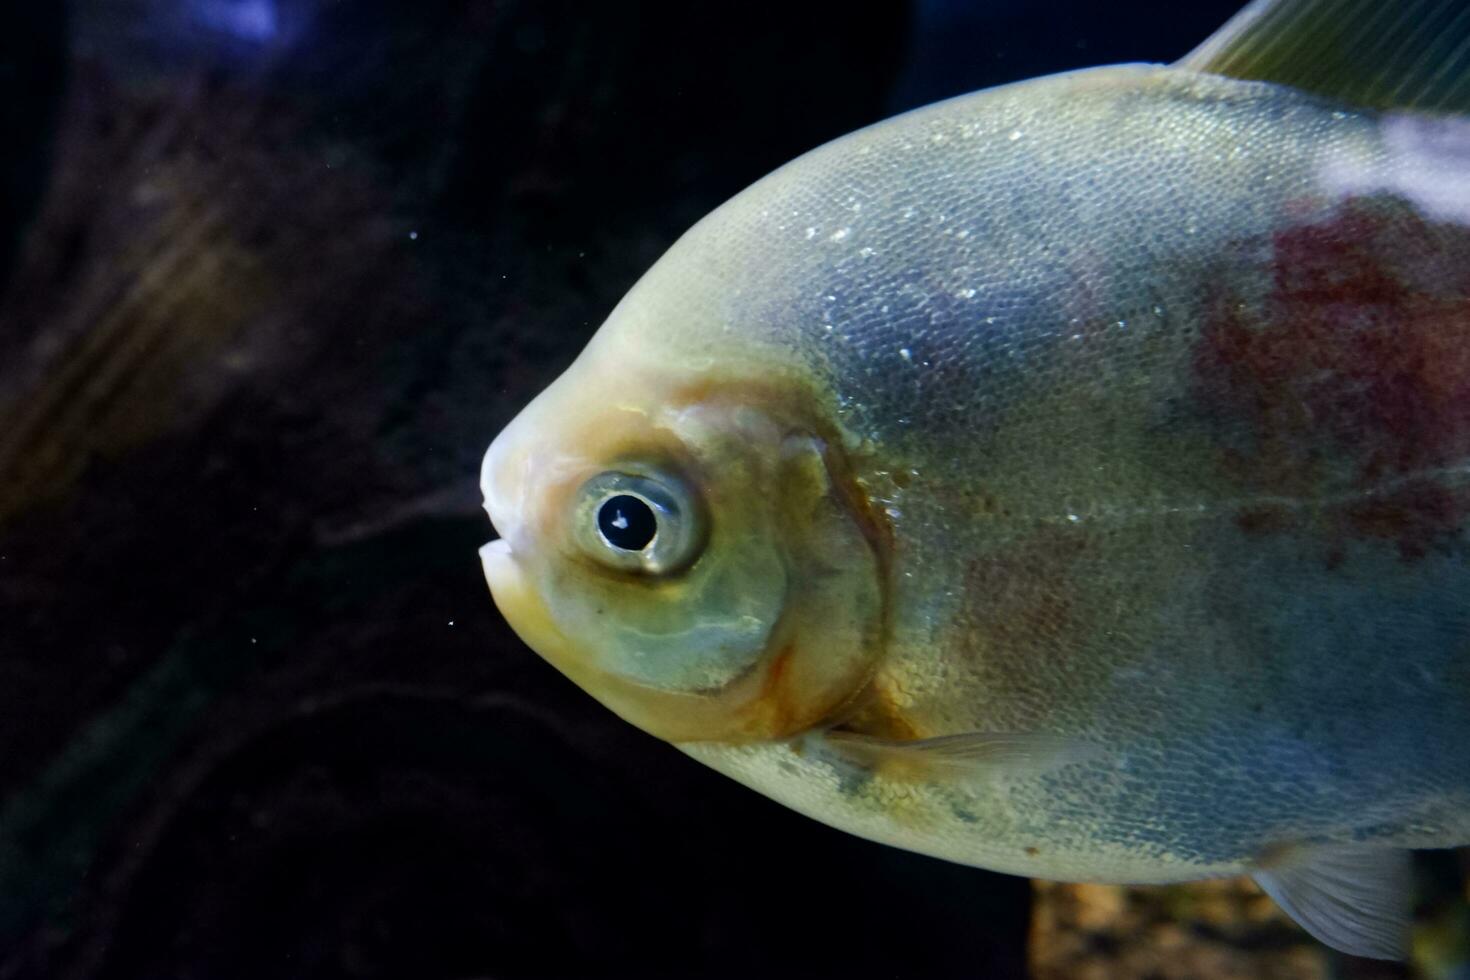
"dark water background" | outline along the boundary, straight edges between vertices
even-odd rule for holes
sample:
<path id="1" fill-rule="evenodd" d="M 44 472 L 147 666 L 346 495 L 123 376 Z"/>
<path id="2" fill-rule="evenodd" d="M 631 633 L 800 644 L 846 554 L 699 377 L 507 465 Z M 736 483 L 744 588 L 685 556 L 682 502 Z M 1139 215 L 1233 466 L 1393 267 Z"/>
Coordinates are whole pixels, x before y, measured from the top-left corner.
<path id="1" fill-rule="evenodd" d="M 513 412 L 568 363 L 625 289 L 694 219 L 768 170 L 829 138 L 938 97 L 1079 65 L 1178 58 L 1228 17 L 1236 4 L 1032 2 L 593 4 L 475 0 L 17 0 L 0 7 L 0 978 L 505 977 L 543 975 L 1023 977 L 1031 899 L 1029 883 L 878 847 L 825 829 L 711 773 L 615 719 L 523 648 L 498 619 L 474 551 L 491 534 L 474 486 L 480 453 Z"/>

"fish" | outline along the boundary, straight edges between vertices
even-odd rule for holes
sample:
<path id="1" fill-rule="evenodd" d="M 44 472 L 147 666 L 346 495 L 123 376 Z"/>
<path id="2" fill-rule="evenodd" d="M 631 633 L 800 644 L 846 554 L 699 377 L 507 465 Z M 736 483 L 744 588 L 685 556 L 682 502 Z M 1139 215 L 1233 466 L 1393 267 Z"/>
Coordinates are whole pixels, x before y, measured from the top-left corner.
<path id="1" fill-rule="evenodd" d="M 749 187 L 688 230 L 619 301 L 576 361 L 496 436 L 481 467 L 485 507 L 499 535 L 479 552 L 494 602 L 526 645 L 621 718 L 750 788 L 829 826 L 884 844 L 1000 872 L 1066 881 L 1154 884 L 1248 875 L 1313 937 L 1345 953 L 1393 960 L 1409 948 L 1411 851 L 1470 844 L 1470 146 L 1470 7 L 1444 0 L 1257 0 L 1178 63 L 1101 66 L 988 89 L 902 114 L 813 150 Z"/>

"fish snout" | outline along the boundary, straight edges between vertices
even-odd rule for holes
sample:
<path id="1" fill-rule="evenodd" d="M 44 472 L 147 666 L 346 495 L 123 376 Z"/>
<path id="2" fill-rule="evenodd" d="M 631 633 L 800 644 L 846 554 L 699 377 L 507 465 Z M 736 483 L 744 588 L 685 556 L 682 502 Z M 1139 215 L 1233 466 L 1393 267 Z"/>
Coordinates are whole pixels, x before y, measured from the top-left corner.
<path id="1" fill-rule="evenodd" d="M 509 428 L 493 441 L 482 461 L 480 483 L 484 507 L 500 539 L 488 543 L 481 552 L 483 558 L 490 547 L 507 558 L 516 550 L 524 550 L 528 543 L 524 540 L 526 523 L 523 506 L 526 496 L 528 458 L 526 452 L 515 446 L 507 436 L 512 433 Z"/>
<path id="2" fill-rule="evenodd" d="M 527 580 L 526 562 L 534 553 L 529 516 L 525 506 L 530 492 L 529 454 L 513 437 L 514 423 L 497 437 L 487 451 L 481 466 L 481 487 L 484 507 L 499 537 L 483 545 L 479 550 L 483 573 L 497 605 L 515 627 L 526 609 L 539 606 Z"/>
<path id="3" fill-rule="evenodd" d="M 482 461 L 480 481 L 484 507 L 499 537 L 478 549 L 483 571 L 493 594 L 506 592 L 504 584 L 518 577 L 510 538 L 517 525 L 512 504 L 504 480 L 497 475 L 505 469 L 504 437 L 495 439 Z"/>

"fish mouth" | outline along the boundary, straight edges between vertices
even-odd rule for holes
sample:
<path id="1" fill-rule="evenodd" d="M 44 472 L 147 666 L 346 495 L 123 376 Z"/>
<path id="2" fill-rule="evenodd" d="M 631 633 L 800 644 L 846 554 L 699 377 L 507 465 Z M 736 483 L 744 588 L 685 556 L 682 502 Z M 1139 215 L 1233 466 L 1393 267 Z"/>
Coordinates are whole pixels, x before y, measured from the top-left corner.
<path id="1" fill-rule="evenodd" d="M 499 537 L 484 544 L 478 551 L 488 583 L 494 596 L 498 581 L 503 583 L 516 571 L 514 553 L 508 535 L 512 528 L 511 509 L 503 491 L 498 493 L 497 472 L 502 468 L 501 455 L 504 451 L 504 439 L 496 439 L 488 449 L 482 462 L 480 484 L 483 497 L 483 506 L 495 530 Z"/>
<path id="2" fill-rule="evenodd" d="M 523 571 L 516 559 L 509 541 L 502 537 L 490 541 L 480 547 L 478 551 L 487 585 L 496 604 L 508 619 L 512 618 L 515 605 L 523 603 L 526 590 Z"/>
<path id="3" fill-rule="evenodd" d="M 504 468 L 505 441 L 502 433 L 502 438 L 497 438 L 486 452 L 481 465 L 480 484 L 484 508 L 500 538 L 487 544 L 485 548 L 500 544 L 505 550 L 509 550 L 507 535 L 510 530 L 511 503 L 504 491 L 499 474 Z"/>
<path id="4" fill-rule="evenodd" d="M 510 537 L 519 523 L 514 518 L 516 509 L 505 492 L 504 463 L 507 441 L 502 433 L 487 450 L 481 466 L 480 482 L 484 507 L 498 537 L 481 546 L 478 551 L 487 583 L 498 605 L 502 605 L 503 597 L 519 590 L 515 586 L 521 577 L 521 572 L 517 564 Z"/>
<path id="5" fill-rule="evenodd" d="M 498 573 L 503 571 L 503 566 L 515 564 L 514 554 L 509 541 L 503 538 L 496 538 L 479 547 L 478 552 L 489 583 L 493 591 L 496 581 L 492 575 L 492 570 Z"/>
<path id="6" fill-rule="evenodd" d="M 483 561 L 499 560 L 500 556 L 513 557 L 513 551 L 508 540 L 504 538 L 497 538 L 488 542 L 478 550 Z"/>
<path id="7" fill-rule="evenodd" d="M 487 583 L 492 593 L 492 598 L 496 594 L 497 582 L 503 583 L 511 575 L 518 574 L 514 554 L 509 541 L 503 538 L 498 538 L 488 542 L 479 548 L 478 552 Z"/>

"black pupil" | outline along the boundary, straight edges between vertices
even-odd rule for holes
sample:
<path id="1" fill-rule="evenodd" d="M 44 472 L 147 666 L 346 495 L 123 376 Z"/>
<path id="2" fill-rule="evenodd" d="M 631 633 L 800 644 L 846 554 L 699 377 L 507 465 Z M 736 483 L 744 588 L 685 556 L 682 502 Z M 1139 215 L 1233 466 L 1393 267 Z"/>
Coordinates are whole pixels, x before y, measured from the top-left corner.
<path id="1" fill-rule="evenodd" d="M 597 518 L 600 531 L 606 541 L 614 547 L 628 551 L 641 551 L 652 541 L 657 531 L 657 518 L 651 507 L 645 501 L 630 495 L 617 495 L 606 500 L 599 509 Z"/>

